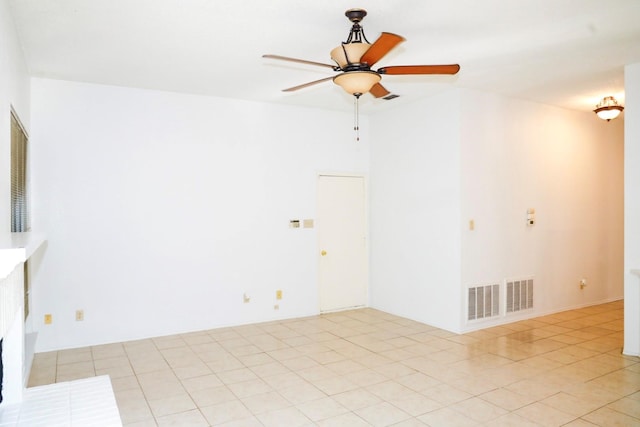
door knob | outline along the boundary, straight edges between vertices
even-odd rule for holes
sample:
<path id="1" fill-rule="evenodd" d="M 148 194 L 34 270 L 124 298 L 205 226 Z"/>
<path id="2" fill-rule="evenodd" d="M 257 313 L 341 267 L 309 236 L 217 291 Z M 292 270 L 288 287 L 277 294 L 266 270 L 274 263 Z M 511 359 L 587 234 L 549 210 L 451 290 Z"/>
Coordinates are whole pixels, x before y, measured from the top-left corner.
<path id="1" fill-rule="evenodd" d="M 321 251 L 321 256 L 326 256 L 327 252 L 324 250 Z"/>

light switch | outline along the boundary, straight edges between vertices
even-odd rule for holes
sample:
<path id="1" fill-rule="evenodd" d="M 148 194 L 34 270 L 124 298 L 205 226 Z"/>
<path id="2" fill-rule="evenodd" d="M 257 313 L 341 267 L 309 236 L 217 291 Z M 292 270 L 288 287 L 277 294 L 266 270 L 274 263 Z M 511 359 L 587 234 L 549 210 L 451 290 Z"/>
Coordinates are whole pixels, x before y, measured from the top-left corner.
<path id="1" fill-rule="evenodd" d="M 303 228 L 313 228 L 314 226 L 314 220 L 312 219 L 304 219 L 303 222 Z"/>
<path id="2" fill-rule="evenodd" d="M 535 225 L 535 209 L 533 208 L 529 208 L 527 211 L 527 226 L 531 226 Z"/>

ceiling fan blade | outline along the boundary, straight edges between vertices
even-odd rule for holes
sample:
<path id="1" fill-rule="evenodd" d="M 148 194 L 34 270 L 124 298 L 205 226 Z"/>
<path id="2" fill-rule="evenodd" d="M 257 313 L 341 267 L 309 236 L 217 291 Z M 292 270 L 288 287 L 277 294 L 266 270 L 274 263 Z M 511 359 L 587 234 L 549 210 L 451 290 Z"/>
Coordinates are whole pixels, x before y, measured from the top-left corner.
<path id="1" fill-rule="evenodd" d="M 391 93 L 379 83 L 376 83 L 370 90 L 370 92 L 374 97 L 379 98 L 385 97 Z"/>
<path id="2" fill-rule="evenodd" d="M 398 44 L 406 40 L 404 37 L 391 33 L 383 32 L 380 36 L 362 56 L 360 62 L 367 63 L 370 67 L 377 62 Z"/>
<path id="3" fill-rule="evenodd" d="M 301 89 L 333 79 L 335 77 L 328 77 L 322 79 L 310 82 L 300 85 L 285 89 L 283 89 L 283 92 L 290 92 L 295 91 Z"/>
<path id="4" fill-rule="evenodd" d="M 264 58 L 281 60 L 311 65 L 326 67 L 336 70 L 336 66 L 328 64 L 311 61 L 288 57 L 277 55 L 266 54 L 262 56 Z"/>
<path id="5" fill-rule="evenodd" d="M 452 64 L 448 65 L 420 65 L 398 66 L 391 66 L 380 68 L 377 72 L 381 74 L 396 75 L 405 75 L 428 74 L 455 74 L 460 70 L 460 66 L 457 64 Z"/>

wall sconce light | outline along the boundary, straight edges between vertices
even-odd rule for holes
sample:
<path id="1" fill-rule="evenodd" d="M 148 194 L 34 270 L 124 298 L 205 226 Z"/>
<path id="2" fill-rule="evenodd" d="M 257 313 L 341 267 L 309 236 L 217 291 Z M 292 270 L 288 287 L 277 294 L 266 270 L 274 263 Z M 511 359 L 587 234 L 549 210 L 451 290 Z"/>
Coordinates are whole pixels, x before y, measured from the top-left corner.
<path id="1" fill-rule="evenodd" d="M 600 118 L 604 120 L 609 121 L 616 118 L 622 112 L 624 108 L 618 104 L 617 100 L 612 96 L 605 96 L 597 105 L 594 111 L 598 116 Z"/>

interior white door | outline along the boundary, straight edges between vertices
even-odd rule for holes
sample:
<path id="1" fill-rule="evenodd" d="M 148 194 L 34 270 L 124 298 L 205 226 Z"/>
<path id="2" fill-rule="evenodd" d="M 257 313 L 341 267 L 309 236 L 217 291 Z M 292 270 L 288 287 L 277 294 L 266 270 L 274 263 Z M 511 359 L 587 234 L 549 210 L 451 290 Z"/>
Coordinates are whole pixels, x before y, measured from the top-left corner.
<path id="1" fill-rule="evenodd" d="M 353 176 L 336 176 L 320 175 L 318 185 L 318 207 L 316 227 L 317 226 L 319 267 L 319 297 L 320 311 L 331 311 L 367 305 L 368 280 L 367 267 L 365 188 L 363 177 Z"/>

